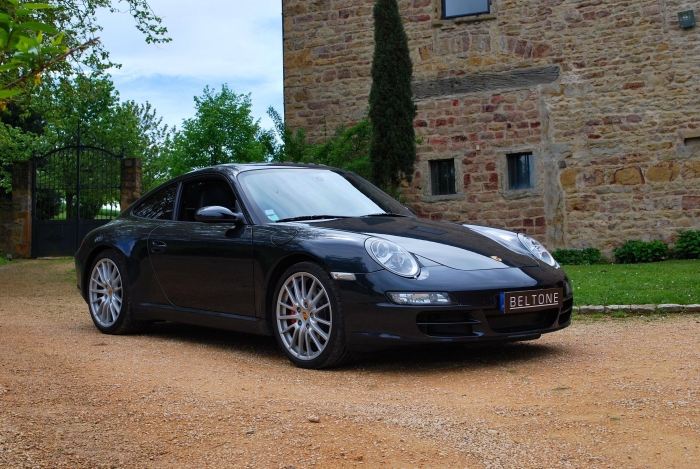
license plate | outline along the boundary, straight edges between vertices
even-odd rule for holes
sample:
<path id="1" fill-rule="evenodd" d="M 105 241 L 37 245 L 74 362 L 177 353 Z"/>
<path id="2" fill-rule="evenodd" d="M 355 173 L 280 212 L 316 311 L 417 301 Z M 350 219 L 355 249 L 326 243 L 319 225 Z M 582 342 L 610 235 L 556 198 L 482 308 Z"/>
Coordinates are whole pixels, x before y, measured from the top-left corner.
<path id="1" fill-rule="evenodd" d="M 511 313 L 526 312 L 557 307 L 559 309 L 562 305 L 563 288 L 538 290 L 529 291 L 507 292 L 501 294 L 500 310 L 505 313 Z"/>

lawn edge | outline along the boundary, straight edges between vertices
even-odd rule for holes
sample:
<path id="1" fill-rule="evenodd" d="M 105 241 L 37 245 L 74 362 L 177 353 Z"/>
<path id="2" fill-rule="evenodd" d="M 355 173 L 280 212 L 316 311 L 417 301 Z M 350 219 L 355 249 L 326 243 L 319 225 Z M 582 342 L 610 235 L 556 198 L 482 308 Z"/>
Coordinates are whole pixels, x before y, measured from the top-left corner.
<path id="1" fill-rule="evenodd" d="M 679 304 L 646 304 L 642 305 L 591 305 L 573 306 L 574 313 L 585 316 L 589 315 L 606 314 L 647 314 L 662 313 L 675 314 L 684 313 L 689 314 L 700 313 L 700 304 L 681 305 Z"/>

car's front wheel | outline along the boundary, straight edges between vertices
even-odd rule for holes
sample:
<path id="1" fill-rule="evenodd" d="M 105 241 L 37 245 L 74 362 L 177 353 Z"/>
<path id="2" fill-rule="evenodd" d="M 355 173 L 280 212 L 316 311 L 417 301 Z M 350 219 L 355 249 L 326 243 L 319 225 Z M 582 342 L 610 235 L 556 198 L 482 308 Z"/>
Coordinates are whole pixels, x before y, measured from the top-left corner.
<path id="1" fill-rule="evenodd" d="M 337 287 L 326 271 L 318 264 L 311 262 L 303 262 L 290 267 L 282 276 L 277 285 L 274 296 L 274 334 L 280 346 L 292 363 L 302 368 L 326 368 L 338 365 L 347 359 L 349 355 L 345 346 L 344 330 L 342 308 Z"/>
<path id="2" fill-rule="evenodd" d="M 91 317 L 95 325 L 101 332 L 109 334 L 123 334 L 137 332 L 144 329 L 147 324 L 134 321 L 130 301 L 130 289 L 125 265 L 123 259 L 113 250 L 109 249 L 100 253 L 93 262 L 89 279 L 87 297 Z"/>

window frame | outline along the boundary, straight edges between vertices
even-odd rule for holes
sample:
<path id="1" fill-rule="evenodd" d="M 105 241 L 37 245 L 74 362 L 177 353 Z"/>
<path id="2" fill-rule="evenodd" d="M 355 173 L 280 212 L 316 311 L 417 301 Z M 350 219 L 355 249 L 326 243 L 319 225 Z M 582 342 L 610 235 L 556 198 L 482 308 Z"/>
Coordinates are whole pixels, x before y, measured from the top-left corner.
<path id="1" fill-rule="evenodd" d="M 477 16 L 486 14 L 490 14 L 492 9 L 492 0 L 487 0 L 487 7 L 486 11 L 482 11 L 473 13 L 463 14 L 448 16 L 446 14 L 446 4 L 451 1 L 456 1 L 454 0 L 441 0 L 441 19 L 452 19 L 466 17 Z"/>
<path id="2" fill-rule="evenodd" d="M 445 159 L 435 159 L 429 161 L 430 174 L 431 192 L 431 196 L 444 196 L 455 195 L 457 194 L 456 185 L 456 170 L 454 158 L 449 158 Z M 447 192 L 439 193 L 439 182 L 441 178 L 437 175 L 438 166 L 442 163 L 447 163 L 451 162 L 451 184 L 449 181 L 447 187 Z"/>
<path id="3" fill-rule="evenodd" d="M 132 216 L 138 219 L 165 222 L 174 221 L 177 210 L 177 204 L 179 203 L 181 187 L 182 187 L 180 181 L 175 181 L 177 182 L 164 183 L 162 188 L 155 188 L 152 193 L 147 194 L 139 204 L 133 204 L 133 208 L 130 207 L 129 211 Z M 173 186 L 177 186 L 173 203 L 173 208 L 171 216 L 169 219 L 163 218 L 155 218 L 147 217 L 137 214 L 138 210 L 147 203 L 155 196 L 167 190 Z"/>
<path id="4" fill-rule="evenodd" d="M 511 191 L 528 191 L 536 188 L 535 173 L 535 160 L 533 151 L 520 151 L 522 152 L 508 153 L 506 154 L 507 190 Z M 517 180 L 518 175 L 516 169 L 511 167 L 511 161 L 515 162 L 517 157 L 518 158 L 523 156 L 528 156 L 528 177 L 529 179 L 527 187 L 520 187 Z M 514 188 L 513 179 L 515 176 L 516 183 Z"/>

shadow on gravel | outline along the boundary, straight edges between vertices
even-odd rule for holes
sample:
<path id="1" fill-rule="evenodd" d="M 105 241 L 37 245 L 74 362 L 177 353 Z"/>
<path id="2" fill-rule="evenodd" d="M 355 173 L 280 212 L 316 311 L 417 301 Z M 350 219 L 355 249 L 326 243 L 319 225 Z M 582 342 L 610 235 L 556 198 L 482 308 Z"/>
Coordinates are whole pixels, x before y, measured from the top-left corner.
<path id="1" fill-rule="evenodd" d="M 255 354 L 256 358 L 283 357 L 274 338 L 272 337 L 249 334 L 177 323 L 165 322 L 154 324 L 152 330 L 141 335 L 143 336 L 160 339 L 176 340 L 185 343 L 191 344 L 204 345 L 234 352 L 238 351 Z"/>
<path id="2" fill-rule="evenodd" d="M 479 347 L 453 345 L 379 351 L 372 354 L 363 354 L 357 357 L 346 369 L 355 368 L 378 373 L 408 371 L 415 373 L 452 370 L 457 371 L 476 371 L 489 368 L 506 366 L 511 367 L 519 364 L 546 359 L 554 359 L 567 353 L 559 347 L 533 342 L 523 342 Z"/>
<path id="3" fill-rule="evenodd" d="M 565 349 L 532 341 L 479 347 L 459 346 L 430 346 L 422 348 L 399 348 L 355 355 L 353 360 L 341 367 L 330 370 L 330 372 L 367 371 L 380 373 L 391 372 L 410 372 L 415 373 L 451 370 L 474 371 L 495 367 L 508 366 L 544 359 L 555 359 L 567 353 Z M 141 336 L 157 340 L 173 340 L 188 344 L 204 345 L 231 352 L 251 355 L 255 358 L 268 360 L 282 364 L 288 363 L 273 337 L 262 336 L 174 323 L 156 323 L 151 331 Z"/>

